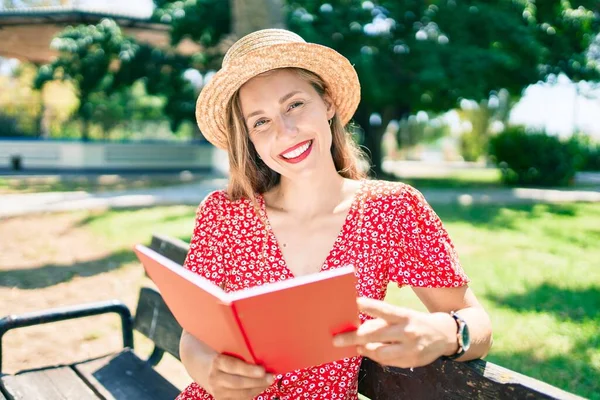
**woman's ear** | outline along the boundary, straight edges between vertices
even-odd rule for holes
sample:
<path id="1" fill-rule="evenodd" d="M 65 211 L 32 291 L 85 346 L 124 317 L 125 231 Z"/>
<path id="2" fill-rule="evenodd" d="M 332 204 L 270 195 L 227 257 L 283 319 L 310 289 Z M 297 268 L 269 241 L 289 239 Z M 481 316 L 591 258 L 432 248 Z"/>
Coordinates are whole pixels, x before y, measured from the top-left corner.
<path id="1" fill-rule="evenodd" d="M 335 106 L 329 94 L 325 93 L 323 96 L 323 100 L 326 106 L 327 119 L 329 120 L 333 118 L 336 112 Z"/>

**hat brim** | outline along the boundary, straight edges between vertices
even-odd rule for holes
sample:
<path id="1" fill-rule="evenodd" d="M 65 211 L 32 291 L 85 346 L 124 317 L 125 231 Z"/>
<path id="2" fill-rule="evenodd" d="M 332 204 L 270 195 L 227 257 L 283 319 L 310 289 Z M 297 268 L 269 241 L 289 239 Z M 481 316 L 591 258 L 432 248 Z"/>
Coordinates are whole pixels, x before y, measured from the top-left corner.
<path id="1" fill-rule="evenodd" d="M 320 76 L 324 81 L 335 105 L 337 114 L 343 125 L 348 124 L 360 102 L 360 85 L 355 69 L 345 57 L 329 47 L 311 43 L 287 43 L 269 46 L 253 51 L 230 62 L 227 66 L 218 71 L 201 91 L 196 104 L 196 118 L 200 130 L 206 139 L 218 148 L 227 149 L 228 145 L 227 123 L 226 119 L 228 105 L 232 96 L 242 85 L 255 76 L 273 69 L 294 67 L 306 69 Z"/>

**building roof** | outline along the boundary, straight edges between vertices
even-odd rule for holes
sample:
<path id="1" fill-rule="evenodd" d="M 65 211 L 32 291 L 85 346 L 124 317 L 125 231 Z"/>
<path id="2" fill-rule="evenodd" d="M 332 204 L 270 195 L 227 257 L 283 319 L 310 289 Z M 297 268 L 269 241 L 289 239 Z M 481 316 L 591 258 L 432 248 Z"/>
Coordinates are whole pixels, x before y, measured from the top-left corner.
<path id="1" fill-rule="evenodd" d="M 96 24 L 104 18 L 110 18 L 115 20 L 127 35 L 135 37 L 138 41 L 150 43 L 159 47 L 171 47 L 169 34 L 170 26 L 151 19 L 154 8 L 153 0 L 36 0 L 43 6 L 24 6 L 22 0 L 4 0 L 4 4 L 0 1 L 0 56 L 30 61 L 36 63 L 45 63 L 53 59 L 57 54 L 55 50 L 50 48 L 50 43 L 53 37 L 61 32 L 65 26 L 83 24 Z M 200 51 L 200 47 L 189 39 L 185 39 L 176 46 L 175 51 L 181 54 L 192 54 Z M 35 1 L 29 0 L 29 5 Z M 11 6 L 6 5 L 11 2 Z"/>
<path id="2" fill-rule="evenodd" d="M 81 17 L 86 15 L 97 18 L 107 17 L 121 19 L 126 19 L 149 22 L 153 11 L 153 5 L 151 1 L 143 0 L 129 0 L 125 1 L 111 0 L 56 0 L 50 1 L 50 5 L 45 4 L 38 6 L 24 5 L 19 1 L 13 0 L 11 5 L 0 6 L 0 24 L 4 25 L 19 21 L 22 23 L 26 19 L 48 18 L 53 19 L 57 18 L 62 19 L 69 16 L 76 17 Z"/>

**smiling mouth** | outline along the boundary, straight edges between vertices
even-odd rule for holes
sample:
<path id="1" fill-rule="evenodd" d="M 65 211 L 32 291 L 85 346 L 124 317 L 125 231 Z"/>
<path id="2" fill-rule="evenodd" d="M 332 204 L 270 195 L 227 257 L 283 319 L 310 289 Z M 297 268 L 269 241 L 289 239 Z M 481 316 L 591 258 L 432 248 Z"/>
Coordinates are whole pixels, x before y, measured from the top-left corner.
<path id="1" fill-rule="evenodd" d="M 309 140 L 310 141 L 307 141 L 303 144 L 294 148 L 293 150 L 283 153 L 279 156 L 287 160 L 291 160 L 296 159 L 300 157 L 309 150 L 312 145 L 313 141 Z"/>

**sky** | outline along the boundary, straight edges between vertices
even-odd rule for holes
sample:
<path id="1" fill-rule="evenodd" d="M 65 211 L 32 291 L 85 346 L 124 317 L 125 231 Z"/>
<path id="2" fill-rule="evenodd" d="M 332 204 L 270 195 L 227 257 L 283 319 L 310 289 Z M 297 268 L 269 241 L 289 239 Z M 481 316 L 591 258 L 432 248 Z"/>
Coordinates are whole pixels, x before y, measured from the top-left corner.
<path id="1" fill-rule="evenodd" d="M 154 7 L 153 0 L 104 0 L 100 2 L 96 0 L 75 0 L 80 7 L 87 7 L 106 10 L 110 11 L 119 10 L 119 12 L 130 12 L 140 16 L 149 18 L 152 14 Z"/>
<path id="2" fill-rule="evenodd" d="M 553 85 L 545 84 L 538 84 L 530 86 L 525 90 L 523 98 L 512 110 L 510 121 L 515 124 L 522 124 L 533 127 L 543 127 L 550 133 L 554 133 L 563 136 L 569 136 L 575 128 L 594 136 L 600 140 L 600 89 L 591 92 L 589 97 L 577 94 L 576 86 L 565 76 L 560 76 L 557 83 Z M 584 82 L 583 86 L 586 93 Z"/>

